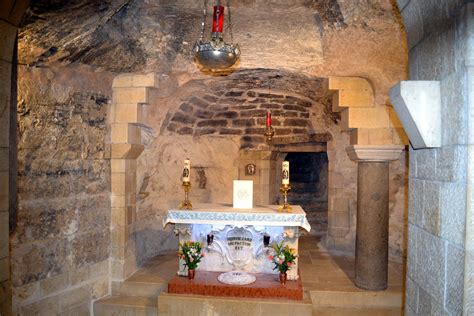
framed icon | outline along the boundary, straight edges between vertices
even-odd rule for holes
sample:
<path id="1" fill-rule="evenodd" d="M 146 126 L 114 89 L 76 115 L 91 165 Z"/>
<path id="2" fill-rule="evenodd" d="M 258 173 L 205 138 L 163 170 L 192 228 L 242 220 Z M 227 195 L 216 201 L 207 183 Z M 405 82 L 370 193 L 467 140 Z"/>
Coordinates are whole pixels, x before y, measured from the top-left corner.
<path id="1" fill-rule="evenodd" d="M 245 175 L 254 175 L 256 171 L 256 165 L 254 164 L 247 164 L 245 167 Z"/>

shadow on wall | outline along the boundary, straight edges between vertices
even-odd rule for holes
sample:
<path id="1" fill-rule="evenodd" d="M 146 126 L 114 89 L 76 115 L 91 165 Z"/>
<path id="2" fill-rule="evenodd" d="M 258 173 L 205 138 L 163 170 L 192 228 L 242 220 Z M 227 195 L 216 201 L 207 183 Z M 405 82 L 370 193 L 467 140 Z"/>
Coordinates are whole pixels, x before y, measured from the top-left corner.
<path id="1" fill-rule="evenodd" d="M 148 228 L 135 232 L 132 238 L 136 241 L 136 250 L 137 265 L 142 265 L 148 258 L 164 253 L 170 253 L 176 251 L 178 243 L 178 237 L 174 233 L 168 226 L 166 229 L 154 229 Z"/>

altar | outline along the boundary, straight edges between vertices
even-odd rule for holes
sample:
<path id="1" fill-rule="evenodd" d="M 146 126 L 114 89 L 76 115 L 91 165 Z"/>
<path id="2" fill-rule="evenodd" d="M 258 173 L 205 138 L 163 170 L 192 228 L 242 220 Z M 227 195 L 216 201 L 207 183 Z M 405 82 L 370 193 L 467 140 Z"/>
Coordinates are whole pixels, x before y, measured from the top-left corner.
<path id="1" fill-rule="evenodd" d="M 179 237 L 179 242 L 192 241 L 202 242 L 204 255 L 197 270 L 202 271 L 224 272 L 238 269 L 250 273 L 278 274 L 277 270 L 273 270 L 274 266 L 268 258 L 272 253 L 271 244 L 282 242 L 298 251 L 299 228 L 301 227 L 309 232 L 311 228 L 306 218 L 306 214 L 300 206 L 292 205 L 292 212 L 278 212 L 278 205 L 260 206 L 249 209 L 236 209 L 229 205 L 215 204 L 201 204 L 190 210 L 170 209 L 163 221 L 163 227 L 170 223 L 175 224 L 175 232 Z M 298 280 L 298 258 L 294 266 L 288 273 L 288 280 Z M 179 258 L 179 268 L 177 274 L 187 276 L 187 269 L 183 261 Z"/>

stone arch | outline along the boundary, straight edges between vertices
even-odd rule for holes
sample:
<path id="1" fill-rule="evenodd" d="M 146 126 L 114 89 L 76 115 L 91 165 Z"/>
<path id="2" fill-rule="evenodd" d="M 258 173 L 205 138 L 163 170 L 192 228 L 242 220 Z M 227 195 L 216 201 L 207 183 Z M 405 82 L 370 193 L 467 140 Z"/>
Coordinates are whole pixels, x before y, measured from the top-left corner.
<path id="1" fill-rule="evenodd" d="M 207 142 L 201 144 L 199 139 L 203 137 L 222 142 L 226 139 L 234 140 L 239 154 L 232 153 L 222 158 L 234 160 L 233 165 L 238 167 L 238 173 L 222 182 L 220 190 L 232 191 L 232 180 L 238 177 L 244 178 L 244 165 L 253 161 L 267 178 L 255 179 L 255 192 L 262 193 L 254 199 L 256 203 L 270 204 L 276 203 L 277 188 L 270 188 L 270 174 L 275 180 L 275 153 L 300 146 L 324 148 L 329 157 L 329 202 L 330 206 L 328 244 L 333 248 L 352 251 L 355 232 L 350 226 L 355 215 L 356 179 L 356 168 L 345 152 L 345 147 L 350 146 L 350 136 L 346 133 L 342 133 L 340 114 L 332 112 L 330 94 L 327 89 L 327 78 L 310 77 L 289 71 L 270 69 L 242 69 L 228 76 L 202 80 L 195 80 L 181 86 L 174 96 L 160 100 L 159 104 L 153 103 L 166 113 L 161 119 L 153 120 L 151 112 L 146 115 L 151 131 L 146 132 L 154 135 L 139 159 L 139 165 L 148 162 L 149 174 L 157 174 L 147 179 L 149 187 L 160 187 L 160 181 L 168 182 L 166 173 L 155 169 L 150 163 L 160 157 L 162 151 L 172 144 L 183 148 L 208 146 Z M 155 214 L 163 214 L 166 210 L 164 205 L 158 208 L 156 201 L 179 197 L 182 193 L 178 190 L 168 193 L 150 192 L 147 198 L 140 202 L 139 208 L 153 209 Z M 274 121 L 275 135 L 271 143 L 266 143 L 263 134 L 265 127 L 265 117 L 267 109 L 271 109 Z M 225 172 L 216 173 L 208 162 L 199 160 L 198 166 L 205 169 L 209 187 Z M 168 157 L 167 162 L 161 162 L 161 170 L 177 169 L 173 160 L 181 155 L 196 155 L 190 149 L 187 153 L 173 151 L 173 157 Z M 176 139 L 177 135 L 180 141 L 167 144 L 166 139 L 171 138 Z M 202 193 L 201 202 L 205 202 L 210 193 Z M 146 177 L 141 169 L 137 174 L 138 179 Z"/>
<path id="2" fill-rule="evenodd" d="M 404 23 L 407 31 L 409 47 L 411 49 L 415 47 L 424 38 L 428 38 L 437 25 L 451 25 L 453 20 L 453 12 L 459 12 L 459 8 L 462 7 L 461 2 L 457 1 L 448 1 L 440 5 L 429 2 L 421 4 L 417 1 L 403 0 L 398 0 L 398 4 L 404 18 Z M 14 44 L 11 40 L 13 34 L 16 33 L 16 28 L 21 17 L 27 5 L 27 1 L 18 0 L 16 1 L 3 1 L 0 6 L 0 10 L 2 30 L 2 36 L 6 35 L 7 39 L 1 44 L 2 52 L 2 64 L 7 66 L 0 69 L 0 75 L 8 81 L 11 76 L 10 58 L 5 52 L 11 51 Z M 419 45 L 419 50 L 414 50 L 410 57 L 413 61 L 410 66 L 411 79 L 430 79 L 429 76 L 423 75 L 423 71 L 418 71 L 417 68 L 424 68 L 419 63 L 420 59 L 433 62 L 437 58 L 427 52 L 432 49 L 426 45 Z M 360 141 L 371 142 L 370 130 L 365 132 L 361 129 L 357 128 L 357 132 L 351 131 L 353 144 L 359 144 Z M 463 308 L 467 314 L 470 302 L 468 294 L 472 292 L 472 284 L 469 284 L 469 280 L 465 280 L 466 287 L 464 293 L 466 298 L 463 302 Z M 422 151 L 420 155 L 420 159 L 428 158 L 436 161 L 436 154 L 430 155 L 428 151 Z M 7 293 L 7 298 L 2 300 L 2 306 L 0 309 L 2 313 L 6 310 L 8 315 L 9 303 Z M 2 200 L 3 213 L 5 213 L 5 200 L 8 195 L 8 192 L 3 191 Z M 5 262 L 8 266 L 8 260 L 3 257 L 1 263 L 2 267 L 1 271 L 6 271 L 9 269 L 3 269 Z M 468 267 L 472 267 L 472 263 L 466 260 L 466 271 L 469 272 Z M 7 177 L 3 168 L 2 183 L 6 183 L 5 177 Z M 408 287 L 416 293 L 420 290 L 412 287 L 409 282 Z M 461 124 L 453 124 L 453 130 L 462 127 Z M 5 228 L 5 217 L 1 217 L 0 222 Z M 348 112 L 348 122 L 355 117 Z M 431 13 L 443 10 L 445 13 L 435 14 Z M 6 147 L 2 145 L 3 149 L 8 148 L 10 144 L 9 141 Z M 423 58 L 426 54 L 430 55 L 430 58 Z M 4 242 L 5 234 L 2 234 L 2 242 Z M 440 307 L 435 303 L 430 304 L 435 307 Z M 2 101 L 6 106 L 8 101 Z M 440 151 L 440 154 L 445 154 L 445 152 Z M 452 289 L 452 293 L 458 290 Z M 3 229 L 0 231 L 4 232 L 7 230 Z M 438 38 L 436 35 L 431 38 Z M 435 166 L 430 165 L 434 170 Z M 454 87 L 450 91 L 455 91 Z M 438 56 L 444 56 L 442 53 Z M 450 297 L 450 294 L 444 297 Z M 2 188 L 6 188 L 5 184 Z M 460 16 L 456 13 L 455 16 Z"/>
<path id="3" fill-rule="evenodd" d="M 341 113 L 344 130 L 349 132 L 351 136 L 351 145 L 408 145 L 408 139 L 400 122 L 397 115 L 391 106 L 385 105 L 375 105 L 374 98 L 374 92 L 371 84 L 368 79 L 357 77 L 330 77 L 328 81 L 328 89 L 334 92 L 332 100 L 332 111 Z"/>

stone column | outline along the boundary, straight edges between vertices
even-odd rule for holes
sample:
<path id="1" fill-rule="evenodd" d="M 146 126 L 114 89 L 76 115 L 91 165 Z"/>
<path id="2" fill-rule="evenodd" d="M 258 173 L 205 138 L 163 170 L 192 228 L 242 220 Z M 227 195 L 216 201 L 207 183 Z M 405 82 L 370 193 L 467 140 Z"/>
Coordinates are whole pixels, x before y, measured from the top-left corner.
<path id="1" fill-rule="evenodd" d="M 388 184 L 389 166 L 388 162 L 362 162 L 358 163 L 357 219 L 356 238 L 355 281 L 357 286 L 364 289 L 375 290 L 384 290 L 387 286 L 388 250 L 388 204 L 389 188 Z"/>
<path id="2" fill-rule="evenodd" d="M 369 290 L 383 290 L 387 288 L 388 263 L 388 224 L 389 215 L 388 211 L 389 193 L 389 161 L 397 160 L 404 146 L 390 145 L 371 145 L 359 146 L 355 145 L 347 148 L 347 152 L 352 160 L 358 161 L 358 177 L 356 247 L 355 270 L 355 282 L 357 287 Z"/>

